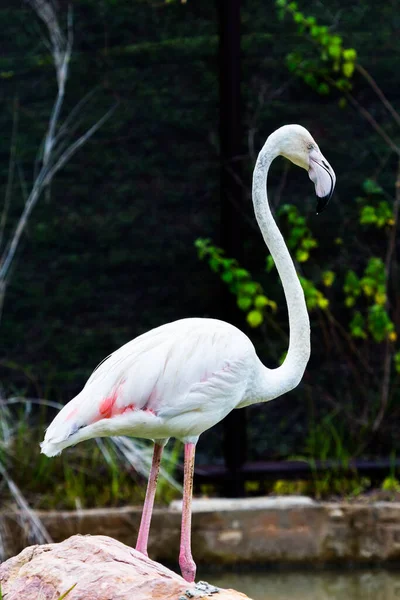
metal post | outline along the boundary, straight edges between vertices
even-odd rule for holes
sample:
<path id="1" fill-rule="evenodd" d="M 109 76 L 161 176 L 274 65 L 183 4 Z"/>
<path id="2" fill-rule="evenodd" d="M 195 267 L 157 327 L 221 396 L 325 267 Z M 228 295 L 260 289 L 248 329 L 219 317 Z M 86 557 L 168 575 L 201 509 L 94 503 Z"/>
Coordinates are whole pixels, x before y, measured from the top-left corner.
<path id="1" fill-rule="evenodd" d="M 239 158 L 242 152 L 241 78 L 240 59 L 240 14 L 241 0 L 217 0 L 219 27 L 219 89 L 220 111 L 220 158 L 221 162 L 220 179 L 221 213 L 221 244 L 228 256 L 232 256 L 241 261 L 243 254 L 243 192 L 241 184 L 241 166 Z M 225 462 L 230 474 L 225 491 L 228 496 L 244 496 L 244 483 L 239 471 L 246 458 L 246 417 L 245 410 L 231 412 L 224 422 L 224 448 Z M 238 313 L 234 297 L 225 289 L 222 296 L 223 308 L 223 318 L 234 324 L 239 324 Z"/>

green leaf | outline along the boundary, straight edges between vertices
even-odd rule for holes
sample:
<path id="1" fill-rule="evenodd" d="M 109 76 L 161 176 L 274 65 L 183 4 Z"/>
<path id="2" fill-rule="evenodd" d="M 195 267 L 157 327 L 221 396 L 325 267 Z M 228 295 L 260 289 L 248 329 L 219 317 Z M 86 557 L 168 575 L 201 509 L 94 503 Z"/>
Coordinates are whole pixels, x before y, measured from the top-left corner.
<path id="1" fill-rule="evenodd" d="M 367 335 L 365 331 L 365 320 L 362 314 L 357 310 L 354 314 L 353 318 L 349 325 L 350 329 L 351 335 L 356 338 L 366 339 Z"/>
<path id="2" fill-rule="evenodd" d="M 328 84 L 324 83 L 320 83 L 317 90 L 321 95 L 325 95 L 329 94 L 330 89 Z"/>
<path id="3" fill-rule="evenodd" d="M 343 57 L 345 61 L 351 62 L 355 62 L 357 58 L 357 53 L 355 49 L 351 48 L 349 49 L 347 49 L 343 50 Z"/>
<path id="4" fill-rule="evenodd" d="M 369 277 L 363 277 L 360 281 L 362 290 L 367 297 L 371 297 L 374 295 L 376 286 L 375 284 L 375 280 L 373 278 Z"/>
<path id="5" fill-rule="evenodd" d="M 348 79 L 340 78 L 336 81 L 336 87 L 341 91 L 347 91 L 351 89 L 352 87 Z M 335 71 L 339 71 L 340 69 L 339 64 L 338 62 L 334 69 Z"/>
<path id="6" fill-rule="evenodd" d="M 390 225 L 394 224 L 394 217 L 392 209 L 387 201 L 380 201 L 376 209 L 376 225 L 380 228 L 386 225 Z"/>
<path id="7" fill-rule="evenodd" d="M 247 321 L 250 326 L 254 328 L 255 328 L 261 325 L 264 319 L 263 314 L 258 310 L 254 310 L 250 312 L 249 312 L 247 316 Z"/>
<path id="8" fill-rule="evenodd" d="M 333 45 L 335 45 L 340 46 L 342 43 L 342 39 L 341 37 L 337 35 L 333 35 L 331 38 L 331 41 Z"/>
<path id="9" fill-rule="evenodd" d="M 344 62 L 342 66 L 342 70 L 344 75 L 348 78 L 349 78 L 353 75 L 354 69 L 354 63 L 350 62 Z"/>
<path id="10" fill-rule="evenodd" d="M 211 269 L 215 272 L 218 272 L 219 268 L 220 262 L 217 258 L 211 258 L 209 261 L 209 265 Z"/>
<path id="11" fill-rule="evenodd" d="M 221 278 L 225 283 L 229 283 L 232 282 L 233 278 L 233 273 L 230 271 L 224 271 L 221 276 Z"/>
<path id="12" fill-rule="evenodd" d="M 383 190 L 375 180 L 371 179 L 366 179 L 363 184 L 363 190 L 368 194 L 382 194 Z"/>
<path id="13" fill-rule="evenodd" d="M 329 307 L 329 301 L 326 297 L 321 294 L 317 299 L 317 304 L 320 309 L 325 310 Z"/>
<path id="14" fill-rule="evenodd" d="M 302 249 L 298 249 L 296 252 L 296 259 L 300 262 L 305 262 L 308 260 L 309 256 L 309 252 L 307 251 Z"/>
<path id="15" fill-rule="evenodd" d="M 318 247 L 318 243 L 316 239 L 312 238 L 303 238 L 301 242 L 301 247 L 305 250 L 310 250 L 310 249 Z"/>
<path id="16" fill-rule="evenodd" d="M 235 262 L 235 260 L 230 258 L 222 258 L 221 261 L 222 266 L 226 269 L 229 269 Z"/>
<path id="17" fill-rule="evenodd" d="M 330 287 L 333 285 L 335 278 L 335 274 L 333 271 L 327 270 L 328 271 L 324 271 L 322 275 L 322 281 L 325 287 Z"/>
<path id="18" fill-rule="evenodd" d="M 270 255 L 269 254 L 266 258 L 266 271 L 269 272 L 272 270 L 275 265 L 273 257 Z"/>
<path id="19" fill-rule="evenodd" d="M 234 272 L 236 278 L 240 280 L 241 279 L 245 279 L 250 277 L 250 273 L 245 269 L 241 268 L 236 268 Z"/>
<path id="20" fill-rule="evenodd" d="M 289 70 L 293 71 L 298 68 L 299 65 L 302 61 L 302 56 L 298 53 L 292 52 L 294 53 L 289 53 L 286 58 L 287 65 Z"/>
<path id="21" fill-rule="evenodd" d="M 399 351 L 395 353 L 394 357 L 395 369 L 397 373 L 400 373 L 400 351 Z"/>
<path id="22" fill-rule="evenodd" d="M 360 224 L 371 224 L 376 223 L 377 219 L 374 206 L 366 205 L 361 208 L 360 215 Z"/>
<path id="23" fill-rule="evenodd" d="M 254 304 L 255 308 L 260 309 L 261 309 L 268 305 L 269 303 L 269 301 L 267 297 L 263 295 L 257 295 L 254 300 Z"/>
<path id="24" fill-rule="evenodd" d="M 328 51 L 329 55 L 333 58 L 339 58 L 341 54 L 341 50 L 340 46 L 335 45 L 331 43 L 328 47 Z"/>
<path id="25" fill-rule="evenodd" d="M 240 309 L 244 311 L 247 311 L 252 305 L 253 301 L 252 297 L 242 295 L 237 298 L 237 304 Z"/>
<path id="26" fill-rule="evenodd" d="M 350 295 L 357 296 L 361 293 L 361 287 L 359 278 L 353 270 L 349 270 L 345 277 L 345 282 L 343 287 L 343 291 L 344 291 L 346 295 Z"/>
<path id="27" fill-rule="evenodd" d="M 76 583 L 72 586 L 64 593 L 57 599 L 59 600 L 64 600 L 71 591 L 75 588 L 77 584 Z"/>
<path id="28" fill-rule="evenodd" d="M 252 296 L 257 292 L 258 288 L 258 284 L 254 282 L 245 282 L 247 283 L 243 283 L 240 287 L 240 290 L 245 294 Z"/>
<path id="29" fill-rule="evenodd" d="M 305 82 L 313 88 L 317 86 L 317 79 L 313 73 L 308 72 L 306 73 L 305 73 L 303 78 Z"/>
<path id="30" fill-rule="evenodd" d="M 370 307 L 368 314 L 368 326 L 369 330 L 373 337 L 375 341 L 380 342 L 387 338 L 390 333 L 394 331 L 394 325 L 389 316 L 386 310 L 382 305 L 375 304 Z"/>

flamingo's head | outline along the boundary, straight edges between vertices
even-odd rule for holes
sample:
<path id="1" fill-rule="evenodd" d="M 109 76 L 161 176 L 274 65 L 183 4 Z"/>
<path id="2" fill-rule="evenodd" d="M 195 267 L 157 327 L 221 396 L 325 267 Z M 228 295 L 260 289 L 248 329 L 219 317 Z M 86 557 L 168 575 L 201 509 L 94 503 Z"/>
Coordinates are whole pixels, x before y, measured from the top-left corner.
<path id="1" fill-rule="evenodd" d="M 295 164 L 307 170 L 310 178 L 314 182 L 316 194 L 318 198 L 317 213 L 322 212 L 326 207 L 333 194 L 336 181 L 336 175 L 332 168 L 321 152 L 317 144 L 309 132 L 303 127 L 299 125 L 286 125 L 274 132 L 279 136 L 277 140 L 279 149 L 278 153 L 288 159 Z"/>

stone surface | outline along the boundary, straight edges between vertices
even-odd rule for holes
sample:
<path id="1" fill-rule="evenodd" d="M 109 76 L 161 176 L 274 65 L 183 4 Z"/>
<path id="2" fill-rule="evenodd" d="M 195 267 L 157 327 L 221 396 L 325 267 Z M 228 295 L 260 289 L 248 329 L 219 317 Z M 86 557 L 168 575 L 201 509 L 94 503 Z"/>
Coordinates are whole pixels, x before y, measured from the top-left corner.
<path id="1" fill-rule="evenodd" d="M 236 498 L 231 499 L 223 498 L 194 498 L 192 504 L 192 513 L 198 512 L 202 513 L 220 511 L 245 510 L 287 509 L 292 507 L 309 506 L 318 505 L 315 501 L 308 497 L 304 496 L 289 496 L 271 497 Z M 176 500 L 170 503 L 170 510 L 182 512 L 182 500 Z"/>
<path id="2" fill-rule="evenodd" d="M 334 563 L 356 562 L 360 563 L 375 562 L 400 561 L 400 502 L 377 502 L 369 504 L 316 502 L 309 499 L 287 498 L 252 498 L 244 500 L 196 500 L 193 509 L 192 535 L 193 555 L 198 565 L 232 564 L 239 563 L 301 563 L 305 562 Z M 42 512 L 38 513 L 54 541 L 60 541 L 76 533 L 109 535 L 130 546 L 135 546 L 142 507 L 127 507 L 119 509 L 87 510 L 76 512 Z M 180 503 L 174 503 L 171 508 L 155 509 L 149 540 L 149 554 L 152 559 L 176 566 L 179 550 L 180 522 Z M 17 554 L 28 543 L 14 515 L 3 515 L 1 526 L 2 539 L 7 546 L 8 555 Z"/>
<path id="3" fill-rule="evenodd" d="M 111 538 L 104 536 L 84 536 L 76 535 L 60 543 L 27 547 L 19 555 L 8 560 L 0 566 L 0 579 L 3 597 L 9 600 L 56 600 L 65 592 L 75 585 L 67 595 L 65 600 L 186 600 L 200 598 L 211 598 L 218 600 L 249 600 L 244 594 L 230 590 L 222 590 L 204 582 L 189 584 L 181 577 L 163 566 L 150 560 L 135 550 Z"/>

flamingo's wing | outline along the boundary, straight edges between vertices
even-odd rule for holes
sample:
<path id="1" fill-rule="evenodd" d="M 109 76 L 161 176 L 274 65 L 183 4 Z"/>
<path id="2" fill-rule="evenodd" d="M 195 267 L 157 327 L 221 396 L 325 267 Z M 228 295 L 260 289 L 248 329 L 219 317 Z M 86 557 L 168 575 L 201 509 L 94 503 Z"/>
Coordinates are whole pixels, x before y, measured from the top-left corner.
<path id="1" fill-rule="evenodd" d="M 81 392 L 62 409 L 48 429 L 46 439 L 65 440 L 79 429 L 106 419 L 117 417 L 114 424 L 120 423 L 121 415 L 133 411 L 146 411 L 158 416 L 164 421 L 183 414 L 196 411 L 207 414 L 206 420 L 216 422 L 236 406 L 240 400 L 247 383 L 245 365 L 255 350 L 249 339 L 240 331 L 224 322 L 208 319 L 185 319 L 155 329 L 133 340 L 116 351 L 98 366 Z M 215 419 L 216 410 L 221 417 Z"/>
<path id="2" fill-rule="evenodd" d="M 118 414 L 128 409 L 147 410 L 165 416 L 180 412 L 194 409 L 196 391 L 208 389 L 214 385 L 227 386 L 236 382 L 239 366 L 244 358 L 248 356 L 249 346 L 253 348 L 247 337 L 237 329 L 223 322 L 204 319 L 187 319 L 163 326 L 133 340 L 115 352 L 96 369 L 88 381 L 83 391 L 92 396 L 97 409 L 103 412 L 111 411 L 111 415 Z"/>

